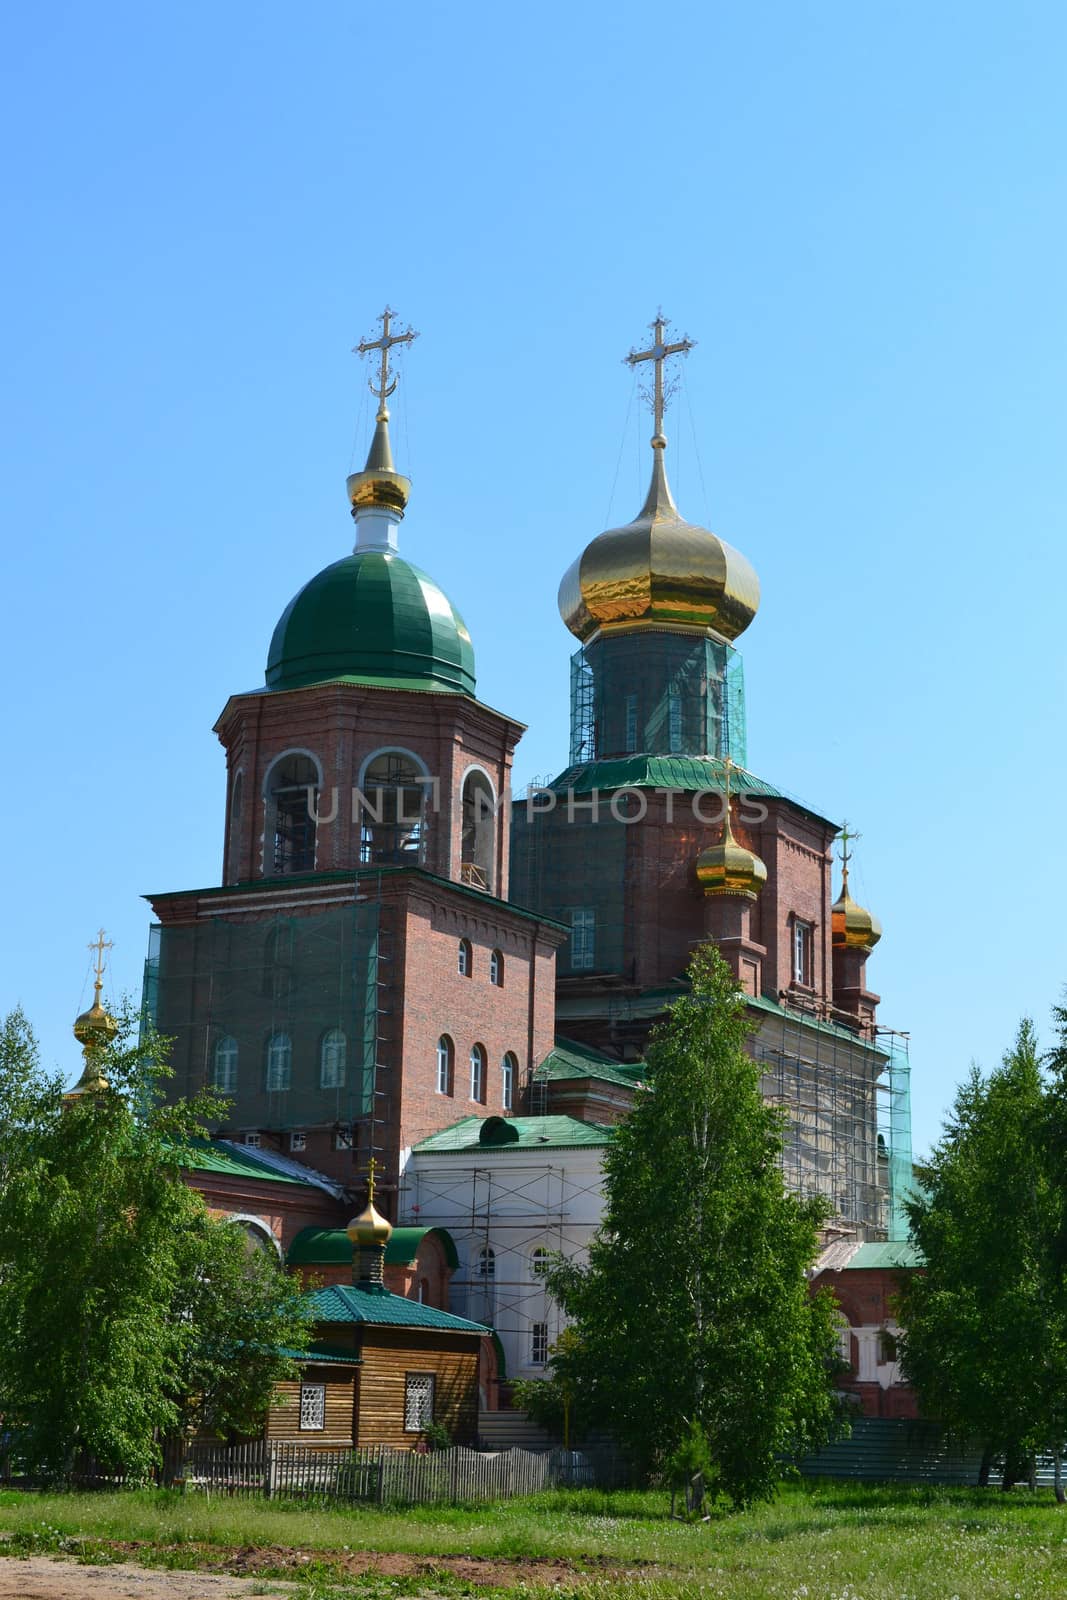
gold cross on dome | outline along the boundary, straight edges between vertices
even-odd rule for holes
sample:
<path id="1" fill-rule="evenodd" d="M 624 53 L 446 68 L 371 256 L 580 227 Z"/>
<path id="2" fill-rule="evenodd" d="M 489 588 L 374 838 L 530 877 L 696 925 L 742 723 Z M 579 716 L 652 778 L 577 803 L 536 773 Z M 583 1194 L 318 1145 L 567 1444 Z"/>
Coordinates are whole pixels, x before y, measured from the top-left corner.
<path id="1" fill-rule="evenodd" d="M 649 326 L 655 336 L 652 348 L 642 351 L 632 350 L 624 359 L 632 368 L 643 362 L 653 361 L 655 365 L 654 387 L 651 398 L 655 422 L 655 438 L 662 437 L 663 414 L 666 402 L 673 391 L 673 385 L 665 385 L 663 375 L 664 362 L 671 356 L 687 354 L 696 344 L 686 336 L 673 343 L 666 342 L 668 324 L 661 311 L 657 311 L 656 319 Z"/>
<path id="2" fill-rule="evenodd" d="M 96 940 L 90 943 L 88 947 L 91 952 L 96 952 L 95 975 L 94 986 L 98 996 L 102 986 L 102 977 L 105 964 L 105 952 L 113 948 L 113 941 L 106 940 L 104 930 L 100 929 Z"/>
<path id="3" fill-rule="evenodd" d="M 841 860 L 844 882 L 847 884 L 851 852 L 849 848 L 850 843 L 857 841 L 862 837 L 858 832 L 850 830 L 848 823 L 844 822 L 838 836 L 841 843 Z"/>
<path id="4" fill-rule="evenodd" d="M 373 1204 L 375 1180 L 378 1164 L 375 1157 L 373 1156 L 369 1160 L 367 1176 L 368 1205 Z"/>
<path id="5" fill-rule="evenodd" d="M 379 399 L 379 417 L 386 412 L 386 400 L 396 389 L 398 378 L 391 368 L 389 362 L 389 352 L 394 346 L 410 343 L 420 335 L 410 328 L 395 334 L 391 331 L 392 321 L 396 314 L 388 305 L 378 319 L 382 326 L 382 335 L 376 340 L 362 340 L 352 351 L 363 357 L 374 351 L 380 352 L 380 368 L 377 380 L 370 378 L 368 384 L 371 390 Z"/>

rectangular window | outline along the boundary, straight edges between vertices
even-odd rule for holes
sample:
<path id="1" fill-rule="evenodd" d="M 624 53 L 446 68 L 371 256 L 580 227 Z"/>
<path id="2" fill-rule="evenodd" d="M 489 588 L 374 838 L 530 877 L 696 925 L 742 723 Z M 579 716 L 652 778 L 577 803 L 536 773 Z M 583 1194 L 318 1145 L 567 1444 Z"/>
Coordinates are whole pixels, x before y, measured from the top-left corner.
<path id="1" fill-rule="evenodd" d="M 289 1149 L 291 1153 L 296 1153 L 303 1152 L 306 1148 L 306 1136 L 303 1132 L 297 1131 L 292 1131 L 289 1135 Z"/>
<path id="2" fill-rule="evenodd" d="M 246 1147 L 257 1148 L 261 1147 L 261 1136 L 259 1132 L 248 1132 L 243 1137 L 243 1142 Z"/>
<path id="3" fill-rule="evenodd" d="M 548 1353 L 548 1327 L 546 1322 L 533 1322 L 531 1326 L 531 1348 L 530 1361 L 532 1365 L 540 1366 L 546 1364 Z"/>
<path id="4" fill-rule="evenodd" d="M 804 987 L 814 987 L 813 967 L 814 929 L 812 924 L 794 918 L 793 931 L 793 982 Z"/>
<path id="5" fill-rule="evenodd" d="M 570 958 L 570 963 L 572 971 L 593 969 L 595 961 L 595 909 L 586 907 L 580 907 L 571 909 L 570 916 L 572 930 Z"/>
<path id="6" fill-rule="evenodd" d="M 426 1430 L 434 1421 L 434 1392 L 435 1380 L 433 1374 L 407 1373 L 405 1377 L 404 1426 L 405 1431 L 421 1432 Z"/>
<path id="7" fill-rule="evenodd" d="M 626 753 L 634 753 L 637 749 L 638 718 L 637 713 L 637 694 L 630 694 L 625 697 L 625 741 L 624 748 Z"/>
<path id="8" fill-rule="evenodd" d="M 671 753 L 679 753 L 682 748 L 682 699 L 680 689 L 673 684 L 668 691 L 668 719 L 669 749 Z"/>
<path id="9" fill-rule="evenodd" d="M 320 1384 L 302 1384 L 300 1390 L 300 1408 L 299 1427 L 301 1431 L 322 1431 L 325 1427 L 325 1386 Z"/>

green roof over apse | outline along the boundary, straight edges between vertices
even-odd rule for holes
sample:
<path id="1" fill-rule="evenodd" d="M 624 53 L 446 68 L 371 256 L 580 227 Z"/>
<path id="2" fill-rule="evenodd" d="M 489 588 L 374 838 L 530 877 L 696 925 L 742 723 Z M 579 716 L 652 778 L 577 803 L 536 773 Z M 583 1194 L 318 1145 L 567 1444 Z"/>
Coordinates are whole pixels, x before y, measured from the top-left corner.
<path id="1" fill-rule="evenodd" d="M 522 1151 L 602 1146 L 610 1142 L 614 1129 L 609 1126 L 582 1122 L 565 1114 L 511 1118 L 470 1116 L 419 1142 L 412 1149 L 417 1152 L 444 1153 L 479 1153 L 483 1157 L 490 1151 Z"/>
<path id="2" fill-rule="evenodd" d="M 337 561 L 312 578 L 289 603 L 275 629 L 268 656 L 266 683 L 269 690 L 282 690 L 338 680 L 392 684 L 401 688 L 464 693 L 474 697 L 475 671 L 472 643 L 464 622 L 434 580 L 392 551 L 362 550 Z"/>
<path id="3" fill-rule="evenodd" d="M 351 1265 L 354 1248 L 345 1229 L 303 1228 L 294 1238 L 286 1256 L 287 1265 Z M 385 1265 L 414 1265 L 419 1245 L 429 1233 L 442 1243 L 448 1265 L 455 1270 L 459 1264 L 458 1253 L 452 1236 L 446 1229 L 434 1227 L 396 1227 L 385 1248 Z"/>
<path id="4" fill-rule="evenodd" d="M 695 790 L 724 790 L 724 771 L 722 761 L 714 757 L 637 755 L 595 761 L 569 767 L 547 787 L 555 790 L 570 789 L 577 793 L 624 788 L 668 788 L 685 792 Z M 741 768 L 735 768 L 730 785 L 735 796 L 748 793 L 774 798 L 785 798 L 776 787 Z"/>
<path id="5" fill-rule="evenodd" d="M 311 1292 L 305 1298 L 304 1302 L 315 1322 L 329 1324 L 368 1324 L 428 1329 L 465 1334 L 485 1334 L 490 1330 L 483 1325 L 399 1296 L 380 1288 L 359 1288 L 347 1285 L 331 1285 Z"/>
<path id="6" fill-rule="evenodd" d="M 622 1063 L 578 1042 L 558 1037 L 554 1047 L 535 1070 L 535 1078 L 559 1081 L 594 1079 L 609 1082 L 631 1089 L 646 1077 L 647 1069 L 644 1062 Z"/>

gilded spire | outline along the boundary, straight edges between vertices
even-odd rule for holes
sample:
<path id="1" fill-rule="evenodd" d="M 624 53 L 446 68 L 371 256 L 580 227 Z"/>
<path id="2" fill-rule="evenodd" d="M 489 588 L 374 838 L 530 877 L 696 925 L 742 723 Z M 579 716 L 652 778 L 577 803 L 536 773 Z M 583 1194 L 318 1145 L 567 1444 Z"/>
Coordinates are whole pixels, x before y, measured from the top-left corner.
<path id="1" fill-rule="evenodd" d="M 104 930 L 100 929 L 96 940 L 89 945 L 90 951 L 96 953 L 93 1006 L 78 1016 L 73 1026 L 74 1035 L 83 1048 L 84 1063 L 81 1077 L 78 1082 L 64 1097 L 70 1099 L 89 1093 L 97 1093 L 107 1089 L 109 1085 L 101 1070 L 100 1053 L 115 1036 L 119 1025 L 104 1009 L 101 999 L 105 961 L 105 952 L 113 948 L 113 941 L 106 940 Z"/>
<path id="2" fill-rule="evenodd" d="M 766 882 L 767 870 L 760 857 L 736 840 L 732 830 L 731 813 L 731 783 L 734 764 L 728 755 L 722 762 L 724 783 L 723 802 L 723 832 L 719 844 L 704 849 L 697 858 L 696 867 L 697 878 L 706 896 L 734 895 L 755 901 Z"/>
<path id="3" fill-rule="evenodd" d="M 419 336 L 415 330 L 392 331 L 395 313 L 387 306 L 379 318 L 383 331 L 377 340 L 363 339 L 352 351 L 363 358 L 376 351 L 379 357 L 376 373 L 368 379 L 368 386 L 379 401 L 374 434 L 363 471 L 348 476 L 347 485 L 353 516 L 361 528 L 357 548 L 396 548 L 395 527 L 402 518 L 410 493 L 410 480 L 395 471 L 388 428 L 390 414 L 386 402 L 396 389 L 399 378 L 390 363 L 390 351 L 396 346 L 409 344 Z"/>
<path id="4" fill-rule="evenodd" d="M 849 890 L 849 863 L 851 859 L 850 845 L 861 837 L 844 823 L 840 832 L 841 847 L 842 885 L 840 895 L 831 910 L 832 948 L 837 949 L 857 949 L 868 955 L 881 938 L 882 930 L 877 918 L 853 899 Z"/>

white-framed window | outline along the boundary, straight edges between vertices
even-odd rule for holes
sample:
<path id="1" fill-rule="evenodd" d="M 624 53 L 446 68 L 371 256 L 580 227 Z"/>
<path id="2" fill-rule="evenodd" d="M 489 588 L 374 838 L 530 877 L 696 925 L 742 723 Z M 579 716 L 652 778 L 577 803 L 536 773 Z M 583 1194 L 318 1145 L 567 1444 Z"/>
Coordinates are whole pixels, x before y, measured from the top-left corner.
<path id="1" fill-rule="evenodd" d="M 238 1043 L 232 1036 L 226 1035 L 218 1040 L 215 1046 L 213 1084 L 215 1089 L 222 1093 L 231 1094 L 235 1092 L 237 1087 Z"/>
<path id="2" fill-rule="evenodd" d="M 538 1366 L 543 1365 L 547 1362 L 548 1352 L 548 1325 L 544 1321 L 531 1323 L 530 1364 Z"/>
<path id="3" fill-rule="evenodd" d="M 346 1035 L 339 1027 L 330 1030 L 323 1036 L 320 1047 L 320 1087 L 325 1088 L 334 1088 L 343 1087 L 345 1080 L 346 1056 Z"/>
<path id="4" fill-rule="evenodd" d="M 505 1053 L 502 1059 L 502 1107 L 504 1111 L 509 1112 L 513 1109 L 514 1099 L 514 1090 L 517 1073 L 517 1059 L 511 1051 Z"/>
<path id="5" fill-rule="evenodd" d="M 351 1124 L 341 1123 L 335 1127 L 333 1141 L 333 1148 L 337 1151 L 353 1150 L 353 1132 Z"/>
<path id="6" fill-rule="evenodd" d="M 404 1430 L 408 1432 L 423 1432 L 432 1425 L 434 1418 L 434 1401 L 435 1379 L 433 1374 L 419 1373 L 405 1373 Z"/>
<path id="7" fill-rule="evenodd" d="M 625 732 L 624 749 L 626 753 L 635 753 L 637 748 L 638 717 L 637 694 L 627 694 L 625 698 Z"/>
<path id="8" fill-rule="evenodd" d="M 503 987 L 504 979 L 504 959 L 502 953 L 499 949 L 494 949 L 490 958 L 489 974 L 491 984 L 498 987 Z"/>
<path id="9" fill-rule="evenodd" d="M 794 917 L 793 928 L 793 983 L 807 987 L 812 987 L 814 983 L 813 971 L 814 933 L 813 925 Z"/>
<path id="10" fill-rule="evenodd" d="M 575 907 L 570 910 L 571 934 L 570 960 L 571 970 L 588 970 L 594 968 L 595 958 L 595 934 L 596 922 L 595 909 L 590 907 Z"/>
<path id="11" fill-rule="evenodd" d="M 454 1082 L 454 1049 L 453 1042 L 449 1036 L 442 1034 L 437 1043 L 437 1093 L 445 1095 L 452 1095 Z"/>
<path id="12" fill-rule="evenodd" d="M 484 1047 L 476 1042 L 471 1048 L 470 1057 L 470 1099 L 478 1103 L 484 1103 L 486 1094 L 486 1053 Z"/>
<path id="13" fill-rule="evenodd" d="M 460 976 L 468 977 L 472 976 L 473 962 L 472 948 L 469 940 L 464 938 L 459 941 L 457 956 L 457 969 Z"/>
<path id="14" fill-rule="evenodd" d="M 543 1279 L 549 1270 L 550 1252 L 544 1246 L 538 1246 L 530 1254 L 530 1270 L 533 1277 L 539 1280 Z"/>
<path id="15" fill-rule="evenodd" d="M 261 1134 L 257 1131 L 252 1131 L 244 1134 L 242 1143 L 247 1147 L 252 1148 L 260 1148 L 261 1144 Z"/>
<path id="16" fill-rule="evenodd" d="M 489 1247 L 484 1247 L 477 1254 L 474 1261 L 473 1286 L 474 1294 L 474 1319 L 491 1326 L 495 1323 L 495 1282 L 496 1264 L 494 1251 Z"/>
<path id="17" fill-rule="evenodd" d="M 266 1088 L 268 1092 L 284 1092 L 290 1088 L 292 1047 L 290 1036 L 282 1031 L 272 1034 L 268 1042 L 266 1057 Z"/>
<path id="18" fill-rule="evenodd" d="M 676 685 L 671 685 L 668 690 L 668 726 L 669 748 L 671 753 L 679 753 L 682 748 L 682 698 L 680 688 Z"/>
<path id="19" fill-rule="evenodd" d="M 299 1427 L 301 1431 L 322 1431 L 325 1427 L 325 1386 L 321 1384 L 300 1384 L 300 1404 Z"/>
<path id="20" fill-rule="evenodd" d="M 305 1151 L 306 1147 L 306 1134 L 302 1131 L 294 1130 L 289 1133 L 288 1140 L 288 1146 L 290 1153 L 299 1153 Z"/>

